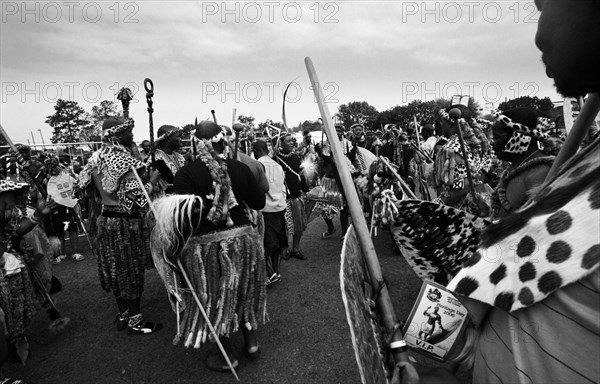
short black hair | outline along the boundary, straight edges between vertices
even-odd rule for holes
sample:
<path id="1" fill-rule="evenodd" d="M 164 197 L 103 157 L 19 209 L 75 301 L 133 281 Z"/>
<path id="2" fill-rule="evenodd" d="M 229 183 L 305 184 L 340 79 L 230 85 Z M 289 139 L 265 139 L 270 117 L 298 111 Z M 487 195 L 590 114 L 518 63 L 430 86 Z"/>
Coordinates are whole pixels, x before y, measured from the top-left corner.
<path id="1" fill-rule="evenodd" d="M 255 140 L 252 145 L 254 150 L 268 152 L 268 147 L 266 141 L 260 140 Z"/>

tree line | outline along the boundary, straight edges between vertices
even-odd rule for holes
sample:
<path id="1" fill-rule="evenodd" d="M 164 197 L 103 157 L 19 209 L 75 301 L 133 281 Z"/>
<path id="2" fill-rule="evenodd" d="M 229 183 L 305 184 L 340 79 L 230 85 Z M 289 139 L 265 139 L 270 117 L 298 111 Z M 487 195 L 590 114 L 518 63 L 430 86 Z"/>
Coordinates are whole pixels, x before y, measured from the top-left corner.
<path id="1" fill-rule="evenodd" d="M 404 127 L 408 126 L 416 116 L 420 124 L 433 123 L 438 117 L 438 110 L 449 107 L 452 100 L 440 98 L 435 100 L 427 101 L 415 100 L 406 105 L 398 106 L 380 112 L 366 101 L 355 101 L 340 105 L 337 112 L 334 116 L 335 121 L 347 128 L 357 123 L 363 124 L 368 129 L 378 129 L 388 124 L 394 124 Z M 103 121 L 110 116 L 122 115 L 122 111 L 117 103 L 107 100 L 101 101 L 99 105 L 92 107 L 91 112 L 86 112 L 77 102 L 59 99 L 54 107 L 55 112 L 44 121 L 54 130 L 50 141 L 55 144 L 62 143 L 96 141 L 100 141 Z M 542 117 L 549 117 L 553 107 L 552 101 L 548 97 L 542 98 L 526 96 L 506 101 L 499 105 L 498 109 L 502 111 L 519 107 L 526 107 L 535 109 Z M 260 134 L 270 127 L 285 129 L 283 123 L 274 121 L 270 119 L 256 124 L 254 116 L 242 114 L 236 119 L 250 129 Z M 307 120 L 289 128 L 293 131 L 317 131 L 321 130 L 322 123 L 319 119 Z M 468 106 L 475 117 L 481 114 L 480 106 L 473 98 L 469 97 Z M 189 135 L 194 128 L 194 124 L 190 123 L 181 127 L 185 136 Z"/>

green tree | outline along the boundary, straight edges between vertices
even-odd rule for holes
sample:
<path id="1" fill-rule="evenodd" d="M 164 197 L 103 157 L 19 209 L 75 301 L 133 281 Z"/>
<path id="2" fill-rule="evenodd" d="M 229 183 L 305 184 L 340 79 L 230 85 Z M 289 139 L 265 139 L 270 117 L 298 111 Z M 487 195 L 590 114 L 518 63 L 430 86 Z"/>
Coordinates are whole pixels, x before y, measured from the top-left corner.
<path id="1" fill-rule="evenodd" d="M 253 116 L 249 115 L 240 114 L 238 117 L 238 121 L 243 124 L 252 129 L 253 130 L 255 129 L 255 125 L 254 123 L 255 119 Z"/>
<path id="2" fill-rule="evenodd" d="M 412 122 L 415 116 L 420 125 L 428 123 L 433 124 L 439 117 L 439 110 L 449 107 L 451 103 L 450 99 L 439 98 L 425 102 L 419 100 L 415 100 L 404 106 L 396 106 L 388 110 L 379 113 L 375 125 L 378 127 L 388 124 L 396 124 L 405 129 Z M 468 109 L 473 113 L 473 117 L 478 115 L 479 104 L 473 98 L 469 98 Z"/>
<path id="3" fill-rule="evenodd" d="M 378 116 L 378 112 L 375 107 L 372 106 L 365 101 L 356 101 L 340 105 L 337 114 L 341 122 L 347 130 L 349 128 L 354 124 L 359 123 L 364 124 L 366 128 L 373 128 Z"/>
<path id="4" fill-rule="evenodd" d="M 59 99 L 54 107 L 55 111 L 53 115 L 48 116 L 45 122 L 51 126 L 54 130 L 51 142 L 55 143 L 82 142 L 81 134 L 83 130 L 88 129 L 93 126 L 89 119 L 88 115 L 83 108 L 79 106 L 77 102 Z"/>
<path id="5" fill-rule="evenodd" d="M 536 96 L 532 97 L 528 96 L 523 96 L 518 98 L 506 101 L 499 104 L 498 109 L 501 111 L 506 111 L 512 109 L 521 107 L 534 109 L 543 117 L 549 118 L 554 107 L 552 102 L 550 98 L 546 97 L 541 99 Z"/>
<path id="6" fill-rule="evenodd" d="M 196 128 L 195 124 L 185 124 L 181 129 L 181 133 L 180 137 L 183 139 L 187 139 L 190 137 L 192 133 L 195 129 Z"/>
<path id="7" fill-rule="evenodd" d="M 88 116 L 88 120 L 93 124 L 87 129 L 83 129 L 81 133 L 82 141 L 100 141 L 102 134 L 102 127 L 103 123 L 108 117 L 115 116 L 122 116 L 122 112 L 121 112 L 118 104 L 112 101 L 106 100 L 102 100 L 98 106 L 93 106 L 91 112 Z"/>
<path id="8" fill-rule="evenodd" d="M 285 128 L 282 122 L 274 122 L 270 119 L 268 119 L 263 122 L 259 123 L 255 130 L 259 136 L 264 135 L 266 135 L 265 130 L 270 126 L 276 127 L 281 129 L 285 131 Z"/>

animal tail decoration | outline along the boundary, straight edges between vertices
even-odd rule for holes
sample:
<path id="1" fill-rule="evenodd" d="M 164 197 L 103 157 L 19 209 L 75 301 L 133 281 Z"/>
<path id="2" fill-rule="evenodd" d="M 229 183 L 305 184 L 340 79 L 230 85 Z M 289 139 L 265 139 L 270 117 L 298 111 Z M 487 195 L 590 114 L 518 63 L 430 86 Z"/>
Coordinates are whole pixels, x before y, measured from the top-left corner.
<path id="1" fill-rule="evenodd" d="M 303 171 L 304 175 L 309 186 L 316 185 L 316 180 L 318 176 L 318 165 L 311 156 L 305 156 L 301 163 L 300 167 Z"/>
<path id="2" fill-rule="evenodd" d="M 200 225 L 203 202 L 201 197 L 194 195 L 170 195 L 155 200 L 153 204 L 156 220 L 155 226 L 153 230 L 152 243 L 153 247 L 165 251 L 167 255 L 177 255 L 189 238 Z"/>

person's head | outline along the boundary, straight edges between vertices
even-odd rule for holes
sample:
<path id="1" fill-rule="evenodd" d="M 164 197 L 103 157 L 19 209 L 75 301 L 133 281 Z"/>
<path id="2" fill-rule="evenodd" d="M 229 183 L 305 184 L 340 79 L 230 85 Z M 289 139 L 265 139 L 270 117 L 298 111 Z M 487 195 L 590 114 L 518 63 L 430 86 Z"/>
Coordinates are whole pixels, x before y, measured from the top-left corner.
<path id="1" fill-rule="evenodd" d="M 434 308 L 434 313 L 438 313 L 439 309 L 439 306 L 436 305 Z"/>
<path id="2" fill-rule="evenodd" d="M 528 108 L 517 108 L 497 114 L 496 122 L 492 124 L 493 148 L 498 158 L 502 160 L 513 162 L 537 150 L 538 148 L 538 140 L 543 133 L 541 129 L 537 129 L 538 125 L 542 120 L 538 120 L 539 115 L 535 110 Z"/>
<path id="3" fill-rule="evenodd" d="M 456 123 L 456 119 L 452 116 L 450 116 L 450 111 L 457 108 L 460 112 L 460 117 L 466 121 L 470 120 L 472 116 L 471 112 L 468 108 L 461 104 L 457 104 L 446 108 L 440 111 L 440 118 L 438 121 L 441 133 L 445 137 L 450 137 L 457 133 Z"/>
<path id="4" fill-rule="evenodd" d="M 309 145 L 312 143 L 312 138 L 309 131 L 304 131 L 303 134 L 303 140 L 304 144 Z"/>
<path id="5" fill-rule="evenodd" d="M 163 125 L 158 129 L 157 134 L 156 144 L 162 148 L 167 149 L 173 150 L 177 150 L 182 147 L 182 142 L 180 136 L 180 130 L 176 127 L 169 125 Z"/>
<path id="6" fill-rule="evenodd" d="M 44 160 L 44 165 L 46 168 L 47 173 L 51 176 L 55 176 L 59 175 L 62 171 L 62 167 L 61 167 L 59 158 L 55 156 L 49 156 Z"/>
<path id="7" fill-rule="evenodd" d="M 292 134 L 288 133 L 286 133 L 281 137 L 280 142 L 280 150 L 284 153 L 288 153 L 292 152 L 295 146 L 295 139 Z"/>
<path id="8" fill-rule="evenodd" d="M 336 132 L 339 140 L 341 141 L 344 136 L 344 131 L 345 133 L 344 126 L 341 124 L 336 124 L 335 127 Z"/>
<path id="9" fill-rule="evenodd" d="M 434 135 L 434 128 L 432 124 L 426 124 L 422 127 L 421 132 L 422 135 L 424 140 L 426 140 L 432 136 Z"/>
<path id="10" fill-rule="evenodd" d="M 225 136 L 221 127 L 217 124 L 211 121 L 205 120 L 207 121 L 201 121 L 197 126 L 194 133 L 195 137 L 201 140 L 210 140 L 212 147 L 217 154 L 222 154 L 224 151 L 226 146 L 226 142 Z"/>
<path id="11" fill-rule="evenodd" d="M 365 140 L 365 128 L 363 124 L 358 123 L 351 126 L 352 137 L 352 141 L 355 142 L 361 142 Z"/>
<path id="12" fill-rule="evenodd" d="M 548 76 L 554 79 L 557 90 L 565 96 L 577 97 L 594 92 L 600 92 L 600 55 L 597 50 L 600 45 L 600 1 L 593 0 L 562 1 L 558 0 L 535 0 L 536 4 L 541 13 L 539 19 L 535 42 L 542 53 L 542 60 L 546 66 L 546 72 Z"/>
<path id="13" fill-rule="evenodd" d="M 266 142 L 262 140 L 257 140 L 252 144 L 252 148 L 254 155 L 255 159 L 259 159 L 260 157 L 267 156 L 269 152 L 268 147 Z"/>
<path id="14" fill-rule="evenodd" d="M 141 147 L 143 151 L 146 155 L 150 154 L 152 149 L 151 147 L 151 143 L 149 140 L 145 140 L 141 142 Z"/>
<path id="15" fill-rule="evenodd" d="M 126 147 L 130 147 L 133 142 L 133 131 L 134 123 L 133 119 L 130 119 L 119 116 L 115 116 L 113 117 L 109 117 L 104 121 L 103 126 L 103 136 L 106 140 L 110 141 L 115 142 Z"/>

